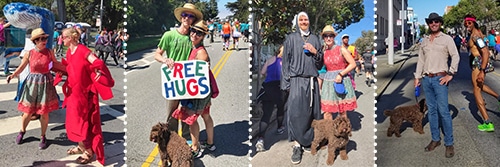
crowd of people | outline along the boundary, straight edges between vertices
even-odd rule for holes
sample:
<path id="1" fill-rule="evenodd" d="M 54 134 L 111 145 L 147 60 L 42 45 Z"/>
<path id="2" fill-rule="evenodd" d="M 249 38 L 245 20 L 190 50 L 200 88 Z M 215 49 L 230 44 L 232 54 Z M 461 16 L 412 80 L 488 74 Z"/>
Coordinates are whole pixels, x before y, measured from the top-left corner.
<path id="1" fill-rule="evenodd" d="M 287 133 L 289 141 L 294 142 L 291 159 L 293 165 L 301 162 L 303 152 L 311 150 L 314 133 L 311 126 L 312 120 L 327 119 L 333 119 L 337 117 L 347 118 L 347 113 L 356 110 L 357 105 L 354 80 L 356 73 L 360 73 L 364 67 L 367 79 L 372 79 L 373 58 L 374 54 L 371 49 L 367 49 L 363 56 L 359 55 L 355 46 L 349 45 L 349 34 L 342 35 L 342 44 L 336 44 L 334 39 L 338 34 L 331 25 L 325 26 L 319 36 L 310 31 L 309 18 L 306 12 L 300 12 L 296 18 L 296 31 L 287 35 L 284 42 L 274 56 L 270 57 L 266 62 L 260 72 L 265 78 L 262 89 L 258 95 L 258 101 L 263 105 L 257 105 L 263 112 L 257 131 L 257 142 L 255 146 L 257 152 L 264 151 L 265 134 L 268 129 L 271 116 L 275 108 L 277 108 L 277 134 Z"/>

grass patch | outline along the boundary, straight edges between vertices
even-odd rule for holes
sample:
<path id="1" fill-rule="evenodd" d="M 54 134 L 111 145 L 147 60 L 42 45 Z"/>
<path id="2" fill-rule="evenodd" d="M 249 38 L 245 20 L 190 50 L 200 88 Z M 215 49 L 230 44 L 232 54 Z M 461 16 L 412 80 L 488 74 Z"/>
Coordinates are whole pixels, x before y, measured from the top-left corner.
<path id="1" fill-rule="evenodd" d="M 132 53 L 146 49 L 153 48 L 157 46 L 161 37 L 162 36 L 158 36 L 156 37 L 150 37 L 134 38 L 127 41 L 127 48 L 126 46 L 127 53 Z"/>

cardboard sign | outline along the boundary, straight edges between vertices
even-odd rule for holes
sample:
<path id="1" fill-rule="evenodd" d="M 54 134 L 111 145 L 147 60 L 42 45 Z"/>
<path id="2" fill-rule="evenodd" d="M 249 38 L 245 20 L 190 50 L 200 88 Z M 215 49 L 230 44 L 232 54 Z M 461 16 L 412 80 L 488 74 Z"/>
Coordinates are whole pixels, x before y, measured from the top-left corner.
<path id="1" fill-rule="evenodd" d="M 190 99 L 199 99 L 207 97 L 209 95 L 210 91 L 209 66 L 207 62 L 198 60 L 194 60 L 192 61 L 179 61 L 175 62 L 174 66 L 171 70 L 164 64 L 162 65 L 161 70 L 162 93 L 163 97 L 169 100 Z"/>

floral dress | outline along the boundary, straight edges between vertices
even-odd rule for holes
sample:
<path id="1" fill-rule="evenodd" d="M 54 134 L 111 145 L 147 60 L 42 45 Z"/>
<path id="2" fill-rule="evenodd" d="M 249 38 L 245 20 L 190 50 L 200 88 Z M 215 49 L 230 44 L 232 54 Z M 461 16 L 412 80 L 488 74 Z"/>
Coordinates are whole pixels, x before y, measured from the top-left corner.
<path id="1" fill-rule="evenodd" d="M 342 113 L 348 111 L 352 111 L 357 108 L 356 95 L 352 84 L 348 76 L 343 77 L 342 81 L 347 92 L 348 93 L 344 95 L 340 95 L 335 92 L 334 81 L 338 74 L 340 72 L 346 68 L 348 64 L 344 58 L 341 53 L 341 46 L 334 46 L 330 49 L 324 51 L 324 63 L 326 67 L 327 71 L 324 76 L 322 88 L 320 93 L 321 97 L 321 108 L 322 112 L 335 113 L 339 112 Z"/>

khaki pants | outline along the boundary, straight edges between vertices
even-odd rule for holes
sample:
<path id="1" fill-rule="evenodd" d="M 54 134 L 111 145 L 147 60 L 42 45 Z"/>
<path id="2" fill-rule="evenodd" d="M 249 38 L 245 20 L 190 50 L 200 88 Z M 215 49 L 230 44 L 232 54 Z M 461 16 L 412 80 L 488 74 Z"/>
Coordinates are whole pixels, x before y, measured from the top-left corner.
<path id="1" fill-rule="evenodd" d="M 174 131 L 178 133 L 178 120 L 174 118 L 171 117 L 173 111 L 179 107 L 179 100 L 167 100 L 167 120 L 168 126 L 170 131 Z M 182 137 L 186 139 L 187 140 L 191 140 L 189 125 L 183 122 L 181 122 L 182 128 Z"/>

